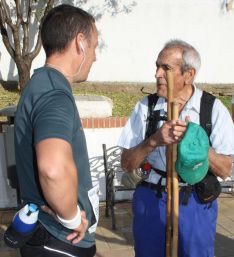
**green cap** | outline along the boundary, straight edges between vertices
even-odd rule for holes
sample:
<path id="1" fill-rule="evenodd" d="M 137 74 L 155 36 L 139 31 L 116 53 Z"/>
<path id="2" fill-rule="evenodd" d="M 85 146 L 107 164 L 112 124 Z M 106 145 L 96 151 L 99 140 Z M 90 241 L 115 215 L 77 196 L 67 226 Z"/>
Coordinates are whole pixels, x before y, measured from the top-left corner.
<path id="1" fill-rule="evenodd" d="M 193 185 L 197 183 L 203 179 L 206 175 L 208 170 L 209 164 L 208 154 L 209 146 L 209 139 L 206 132 L 201 126 L 196 124 L 192 122 L 189 122 L 186 132 L 182 140 L 178 145 L 178 149 L 176 165 L 176 170 L 182 179 L 189 184 Z"/>

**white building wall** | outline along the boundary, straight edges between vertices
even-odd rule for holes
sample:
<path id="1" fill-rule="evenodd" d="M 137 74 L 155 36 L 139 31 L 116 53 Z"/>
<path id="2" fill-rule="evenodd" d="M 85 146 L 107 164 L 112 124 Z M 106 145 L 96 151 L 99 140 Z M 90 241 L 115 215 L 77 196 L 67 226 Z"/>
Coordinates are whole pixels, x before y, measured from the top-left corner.
<path id="1" fill-rule="evenodd" d="M 103 153 L 102 144 L 106 144 L 106 147 L 109 148 L 116 145 L 120 135 L 122 128 L 106 128 L 100 129 L 94 128 L 96 129 L 84 129 L 85 134 L 86 138 L 88 151 L 90 162 L 90 164 L 92 179 L 94 185 L 98 182 L 100 186 L 100 200 L 104 200 L 105 198 L 105 178 L 103 162 Z M 116 199 L 127 199 L 131 197 L 132 193 L 127 191 L 125 192 L 118 192 L 116 195 Z"/>
<path id="2" fill-rule="evenodd" d="M 90 162 L 91 171 L 92 179 L 94 185 L 99 183 L 100 187 L 100 199 L 101 201 L 105 199 L 105 178 L 103 162 L 103 155 L 102 144 L 106 144 L 107 148 L 111 147 L 116 145 L 121 132 L 121 128 L 110 128 L 106 129 L 84 129 L 87 145 Z M 7 178 L 6 163 L 4 143 L 3 139 L 3 135 L 4 134 L 0 133 L 0 208 L 13 207 L 17 206 L 17 200 L 16 191 L 9 186 Z M 131 197 L 131 192 L 118 192 L 116 199 L 127 199 Z"/>
<path id="3" fill-rule="evenodd" d="M 93 185 L 99 183 L 100 187 L 100 199 L 101 201 L 105 200 L 105 178 L 103 162 L 103 157 L 102 144 L 106 144 L 107 148 L 109 148 L 116 145 L 121 132 L 122 128 L 112 128 L 100 129 L 94 128 L 96 129 L 84 129 L 87 145 L 90 162 L 91 173 L 92 177 Z M 2 133 L 0 133 L 0 208 L 13 207 L 17 206 L 17 200 L 16 191 L 8 185 L 7 176 L 6 165 L 5 152 Z M 116 192 L 116 200 L 127 199 L 131 199 L 133 192 Z M 232 176 L 232 180 L 234 177 L 234 167 L 233 165 Z"/>
<path id="4" fill-rule="evenodd" d="M 115 17 L 111 17 L 106 14 L 97 24 L 98 28 L 107 47 L 101 51 L 97 51 L 97 61 L 93 66 L 89 78 L 90 81 L 136 81 L 152 82 L 156 80 L 154 78 L 156 57 L 166 41 L 172 38 L 179 38 L 187 41 L 196 47 L 200 53 L 202 58 L 202 67 L 197 79 L 198 82 L 218 83 L 234 83 L 234 67 L 233 63 L 234 57 L 234 14 L 233 10 L 227 13 L 223 7 L 226 0 L 140 0 L 134 0 L 137 4 L 129 14 L 120 14 Z M 14 79 L 17 77 L 17 71 L 14 64 L 11 60 L 3 45 L 2 41 L 0 41 L 0 51 L 1 55 L 0 70 L 3 80 Z M 44 64 L 45 56 L 42 49 L 40 54 L 33 63 L 33 69 Z M 82 6 L 85 10 L 94 3 L 97 4 L 94 0 L 90 0 L 87 5 Z M 128 3 L 132 1 L 128 0 L 123 2 Z M 99 0 L 101 4 L 104 0 Z"/>

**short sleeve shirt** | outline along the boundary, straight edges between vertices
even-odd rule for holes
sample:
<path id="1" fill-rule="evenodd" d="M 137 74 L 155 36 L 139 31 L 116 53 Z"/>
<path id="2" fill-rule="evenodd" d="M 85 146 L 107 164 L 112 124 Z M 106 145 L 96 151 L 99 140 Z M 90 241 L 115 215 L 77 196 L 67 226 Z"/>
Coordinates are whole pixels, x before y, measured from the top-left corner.
<path id="1" fill-rule="evenodd" d="M 215 99 L 211 117 L 212 123 L 212 130 L 210 138 L 212 146 L 217 153 L 227 155 L 234 155 L 234 126 L 229 112 L 219 99 Z M 118 143 L 119 146 L 126 149 L 132 148 L 142 142 L 145 138 L 146 122 L 148 110 L 148 97 L 145 97 L 143 100 L 137 103 L 126 125 L 123 129 L 120 137 Z M 180 114 L 179 119 L 185 120 L 186 116 L 189 116 L 191 121 L 198 124 L 200 123 L 200 104 L 202 93 L 195 85 L 194 88 L 194 92 L 192 96 L 186 104 Z M 162 146 L 156 148 L 147 158 L 153 167 L 161 170 L 166 171 L 166 146 Z M 160 110 L 160 116 L 164 116 L 167 110 L 167 104 L 164 98 L 160 97 L 155 106 L 154 110 Z M 147 181 L 154 183 L 157 183 L 161 176 L 152 171 Z M 164 124 L 161 120 L 158 125 L 160 127 Z M 165 183 L 164 178 L 162 183 Z"/>
<path id="2" fill-rule="evenodd" d="M 71 89 L 70 85 L 64 76 L 56 70 L 48 67 L 44 67 L 35 71 L 33 76 L 26 86 L 20 99 L 17 109 L 15 120 L 15 148 L 17 173 L 19 181 L 22 200 L 40 204 L 38 205 L 46 204 L 39 182 L 35 151 L 35 145 L 41 141 L 48 138 L 59 138 L 68 142 L 72 148 L 74 161 L 76 165 L 78 177 L 78 203 L 81 209 L 85 210 L 90 225 L 94 222 L 93 211 L 87 193 L 92 187 L 89 161 L 84 133 L 81 123 L 79 115 Z M 39 216 L 39 220 L 51 234 L 67 243 L 69 243 L 65 238 L 71 232 L 53 219 L 50 215 L 40 212 Z M 90 247 L 95 243 L 93 235 L 87 232 L 85 238 L 77 245 L 80 247 Z"/>

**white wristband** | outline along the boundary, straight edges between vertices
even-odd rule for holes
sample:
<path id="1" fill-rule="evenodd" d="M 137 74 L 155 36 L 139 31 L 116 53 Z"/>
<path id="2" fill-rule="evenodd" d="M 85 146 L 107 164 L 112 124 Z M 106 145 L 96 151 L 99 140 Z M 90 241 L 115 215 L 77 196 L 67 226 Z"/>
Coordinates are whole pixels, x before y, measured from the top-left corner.
<path id="1" fill-rule="evenodd" d="M 69 229 L 74 229 L 78 227 L 81 223 L 81 214 L 79 206 L 77 204 L 77 213 L 75 217 L 73 219 L 69 220 L 62 219 L 62 218 L 58 216 L 60 215 L 56 215 L 60 223 L 65 227 Z"/>

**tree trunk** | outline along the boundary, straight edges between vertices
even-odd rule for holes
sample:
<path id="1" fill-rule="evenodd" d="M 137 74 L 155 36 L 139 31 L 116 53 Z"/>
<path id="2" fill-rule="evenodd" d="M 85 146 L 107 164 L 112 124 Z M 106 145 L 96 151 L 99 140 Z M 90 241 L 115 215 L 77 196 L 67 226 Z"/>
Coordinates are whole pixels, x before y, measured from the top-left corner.
<path id="1" fill-rule="evenodd" d="M 16 63 L 18 71 L 19 81 L 18 87 L 20 92 L 22 92 L 26 84 L 30 78 L 30 73 L 32 61 L 27 59 L 22 59 L 24 60 L 16 61 Z"/>

